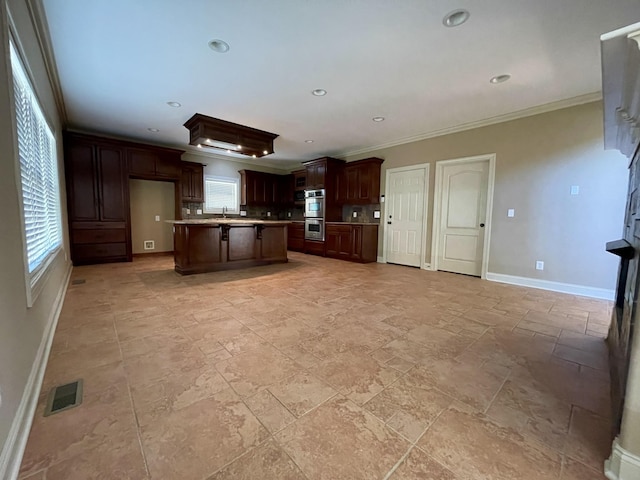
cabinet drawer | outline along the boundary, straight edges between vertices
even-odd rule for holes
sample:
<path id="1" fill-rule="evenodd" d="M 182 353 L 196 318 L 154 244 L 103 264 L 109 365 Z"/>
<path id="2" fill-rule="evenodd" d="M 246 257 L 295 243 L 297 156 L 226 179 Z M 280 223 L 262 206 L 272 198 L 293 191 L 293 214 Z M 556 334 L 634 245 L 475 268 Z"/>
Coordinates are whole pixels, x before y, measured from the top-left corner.
<path id="1" fill-rule="evenodd" d="M 127 253 L 126 243 L 104 243 L 100 244 L 96 244 L 74 245 L 74 261 L 79 261 L 87 259 L 114 257 L 125 257 Z"/>
<path id="2" fill-rule="evenodd" d="M 326 227 L 326 232 L 343 233 L 350 233 L 352 228 L 351 225 L 343 225 L 327 224 Z"/>
<path id="3" fill-rule="evenodd" d="M 72 242 L 77 244 L 115 243 L 124 242 L 126 241 L 126 234 L 124 229 L 84 229 L 80 230 L 74 230 L 72 236 Z"/>

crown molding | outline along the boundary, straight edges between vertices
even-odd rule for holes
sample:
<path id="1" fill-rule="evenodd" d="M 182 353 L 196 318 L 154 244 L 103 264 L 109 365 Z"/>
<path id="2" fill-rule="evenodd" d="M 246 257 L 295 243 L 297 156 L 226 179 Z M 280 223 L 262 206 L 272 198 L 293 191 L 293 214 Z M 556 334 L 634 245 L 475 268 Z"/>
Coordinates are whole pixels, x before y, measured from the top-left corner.
<path id="1" fill-rule="evenodd" d="M 26 4 L 34 29 L 45 66 L 49 82 L 52 89 L 56 105 L 63 127 L 67 125 L 68 119 L 63 95 L 56 64 L 55 57 L 51 43 L 51 39 L 45 12 L 44 7 L 41 0 L 26 0 Z"/>
<path id="2" fill-rule="evenodd" d="M 477 121 L 465 123 L 413 136 L 407 137 L 377 145 L 354 150 L 340 152 L 337 156 L 342 157 L 346 157 L 370 153 L 382 149 L 406 144 L 437 137 L 492 125 L 562 109 L 602 100 L 602 95 L 600 91 L 587 94 L 541 105 Z"/>

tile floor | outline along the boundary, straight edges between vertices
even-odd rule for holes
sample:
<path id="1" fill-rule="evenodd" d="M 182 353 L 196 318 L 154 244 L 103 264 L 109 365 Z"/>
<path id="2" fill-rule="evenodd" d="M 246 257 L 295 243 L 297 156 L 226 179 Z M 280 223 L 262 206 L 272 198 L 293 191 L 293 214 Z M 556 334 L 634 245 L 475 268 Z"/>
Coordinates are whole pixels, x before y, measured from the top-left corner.
<path id="1" fill-rule="evenodd" d="M 580 480 L 603 479 L 602 467 L 611 445 L 607 352 L 604 340 L 612 304 L 608 302 L 499 284 L 459 275 L 380 264 L 361 265 L 293 253 L 288 264 L 182 277 L 172 271 L 172 257 L 136 259 L 133 263 L 76 267 L 71 278 L 87 282 L 69 287 L 57 328 L 36 414 L 21 469 L 21 479 L 160 479 L 164 480 L 245 479 L 439 479 L 547 479 Z M 80 407 L 43 418 L 45 396 L 52 386 L 84 378 L 84 401 Z"/>

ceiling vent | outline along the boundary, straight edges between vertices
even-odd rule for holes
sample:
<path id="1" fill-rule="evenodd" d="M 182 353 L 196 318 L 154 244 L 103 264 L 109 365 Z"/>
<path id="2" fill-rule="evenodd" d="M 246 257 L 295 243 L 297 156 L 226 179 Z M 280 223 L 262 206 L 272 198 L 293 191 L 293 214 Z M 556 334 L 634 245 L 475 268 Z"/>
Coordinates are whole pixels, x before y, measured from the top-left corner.
<path id="1" fill-rule="evenodd" d="M 226 151 L 230 153 L 241 154 L 256 158 L 274 153 L 273 141 L 278 135 L 264 131 L 226 121 L 195 113 L 184 125 L 190 132 L 189 144 L 202 148 L 208 147 Z"/>

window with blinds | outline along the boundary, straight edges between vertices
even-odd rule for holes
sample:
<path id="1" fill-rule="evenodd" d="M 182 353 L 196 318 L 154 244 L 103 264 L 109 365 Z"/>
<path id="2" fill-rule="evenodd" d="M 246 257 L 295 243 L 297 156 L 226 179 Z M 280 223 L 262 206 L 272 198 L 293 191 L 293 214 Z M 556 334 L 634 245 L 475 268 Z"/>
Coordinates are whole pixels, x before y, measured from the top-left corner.
<path id="1" fill-rule="evenodd" d="M 224 207 L 226 207 L 226 212 L 231 213 L 239 213 L 239 200 L 238 196 L 239 186 L 239 179 L 213 176 L 206 175 L 205 178 L 205 204 L 204 209 L 206 213 L 222 213 Z"/>
<path id="2" fill-rule="evenodd" d="M 49 260 L 61 245 L 62 241 L 59 185 L 55 138 L 46 120 L 13 42 L 10 42 L 10 51 L 14 91 L 18 150 L 21 178 L 21 188 L 24 220 L 26 252 L 30 282 L 32 287 L 48 264 Z"/>

